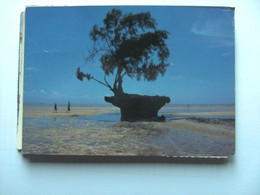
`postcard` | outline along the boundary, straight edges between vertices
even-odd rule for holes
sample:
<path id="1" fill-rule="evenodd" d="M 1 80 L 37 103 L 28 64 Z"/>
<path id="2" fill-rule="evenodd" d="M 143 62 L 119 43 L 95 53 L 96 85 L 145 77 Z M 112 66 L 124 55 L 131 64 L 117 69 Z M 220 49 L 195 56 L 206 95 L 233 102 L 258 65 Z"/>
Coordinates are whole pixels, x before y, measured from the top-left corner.
<path id="1" fill-rule="evenodd" d="M 139 6 L 77 6 L 57 7 L 27 7 L 21 18 L 19 84 L 18 143 L 17 147 L 25 155 L 52 155 L 120 157 L 188 157 L 225 158 L 235 154 L 235 94 L 234 9 L 225 7 Z"/>

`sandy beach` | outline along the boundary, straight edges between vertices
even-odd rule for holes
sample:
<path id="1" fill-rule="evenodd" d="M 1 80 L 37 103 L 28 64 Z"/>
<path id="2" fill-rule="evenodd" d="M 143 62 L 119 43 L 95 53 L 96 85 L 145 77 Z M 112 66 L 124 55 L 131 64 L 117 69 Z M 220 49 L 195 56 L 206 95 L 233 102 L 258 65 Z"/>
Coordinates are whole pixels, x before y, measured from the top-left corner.
<path id="1" fill-rule="evenodd" d="M 78 106 L 74 107 L 73 108 L 70 112 L 67 112 L 67 108 L 66 106 L 62 106 L 58 108 L 58 112 L 56 113 L 55 114 L 52 108 L 46 109 L 25 109 L 23 113 L 23 116 L 26 117 L 37 117 L 35 118 L 44 117 L 73 117 L 86 116 L 90 116 L 100 114 L 115 112 L 119 112 L 120 110 L 119 108 L 110 106 L 103 107 L 93 106 L 86 106 L 82 107 Z"/>
<path id="2" fill-rule="evenodd" d="M 41 109 L 24 110 L 23 143 L 23 154 L 29 154 L 88 155 L 97 156 L 109 155 L 112 156 L 170 156 L 223 156 L 232 155 L 235 150 L 235 120 L 226 118 L 201 118 L 201 116 L 219 116 L 234 115 L 234 111 L 230 110 L 224 111 L 184 113 L 186 112 L 178 113 L 166 112 L 169 116 L 172 115 L 174 119 L 164 122 L 149 122 L 145 121 L 133 122 L 123 122 L 119 120 L 108 121 L 102 120 L 103 116 L 116 115 L 120 119 L 119 109 L 115 107 L 101 107 L 87 106 L 83 107 L 74 107 L 70 113 L 66 113 L 66 107 L 60 108 L 56 114 L 51 109 L 39 110 Z M 174 118 L 174 116 L 185 116 L 190 115 L 190 117 L 184 118 Z M 100 116 L 101 120 L 92 118 L 96 116 Z"/>

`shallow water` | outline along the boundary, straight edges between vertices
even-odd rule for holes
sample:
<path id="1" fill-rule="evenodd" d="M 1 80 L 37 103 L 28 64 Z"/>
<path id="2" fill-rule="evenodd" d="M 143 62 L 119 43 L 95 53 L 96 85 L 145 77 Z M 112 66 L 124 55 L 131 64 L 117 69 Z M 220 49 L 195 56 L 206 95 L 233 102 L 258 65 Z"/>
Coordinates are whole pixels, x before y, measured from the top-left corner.
<path id="1" fill-rule="evenodd" d="M 166 154 L 170 149 L 170 151 L 174 149 L 176 151 L 171 151 L 176 155 L 192 155 L 190 154 L 197 155 L 202 155 L 209 154 L 213 156 L 216 156 L 226 154 L 231 154 L 234 150 L 234 141 L 232 140 L 227 140 L 213 137 L 207 136 L 197 133 L 189 132 L 173 128 L 169 130 L 169 133 L 159 137 L 154 137 L 150 139 L 152 143 L 160 145 L 160 143 L 164 145 L 163 149 Z"/>
<path id="2" fill-rule="evenodd" d="M 53 128 L 57 127 L 68 126 L 73 126 L 76 128 L 82 128 L 86 126 L 86 124 L 95 126 L 104 127 L 109 127 L 116 123 L 120 121 L 121 114 L 118 112 L 114 113 L 112 113 L 100 114 L 91 116 L 75 117 L 53 117 L 35 118 L 27 117 L 29 118 L 24 118 L 23 122 L 24 124 L 24 128 L 28 128 L 32 127 L 35 129 Z M 166 117 L 166 121 L 167 121 L 190 118 L 207 118 L 228 119 L 234 119 L 234 116 L 201 116 L 199 115 L 195 117 L 189 116 L 175 116 L 167 114 L 161 113 L 158 115 L 162 114 Z"/>
<path id="3" fill-rule="evenodd" d="M 174 128 L 170 128 L 167 124 L 174 120 L 184 118 L 191 118 L 192 116 L 171 115 L 166 113 L 176 113 L 176 111 L 182 112 L 187 108 L 183 107 L 174 107 L 168 106 L 160 111 L 159 115 L 164 114 L 166 117 L 166 122 L 149 122 L 145 121 L 133 122 L 120 122 L 120 112 L 115 112 L 90 116 L 74 117 L 41 117 L 37 118 L 29 117 L 25 117 L 23 121 L 23 136 L 24 152 L 34 154 L 57 154 L 104 155 L 151 155 L 168 156 L 203 155 L 224 155 L 231 154 L 234 150 L 234 140 L 229 140 L 212 137 L 197 133 Z M 193 108 L 193 112 L 217 111 L 231 110 L 235 108 L 231 106 L 228 107 L 224 106 L 215 107 L 205 106 L 201 108 L 197 106 Z M 234 116 L 195 116 L 198 118 L 234 118 Z"/>
<path id="4" fill-rule="evenodd" d="M 87 125 L 97 126 L 102 127 L 108 127 L 120 121 L 120 114 L 118 113 L 111 113 L 107 114 L 101 114 L 92 116 L 76 117 L 52 117 L 34 118 L 28 117 L 23 119 L 23 125 L 24 129 L 29 128 L 34 128 L 35 130 L 39 129 L 37 130 L 48 128 L 56 128 L 64 126 L 71 126 L 77 128 L 83 128 Z"/>
<path id="5" fill-rule="evenodd" d="M 227 111 L 231 111 L 235 110 L 235 106 L 233 105 L 167 105 L 162 108 L 161 108 L 160 112 L 177 113 L 189 113 L 206 112 L 216 112 Z"/>

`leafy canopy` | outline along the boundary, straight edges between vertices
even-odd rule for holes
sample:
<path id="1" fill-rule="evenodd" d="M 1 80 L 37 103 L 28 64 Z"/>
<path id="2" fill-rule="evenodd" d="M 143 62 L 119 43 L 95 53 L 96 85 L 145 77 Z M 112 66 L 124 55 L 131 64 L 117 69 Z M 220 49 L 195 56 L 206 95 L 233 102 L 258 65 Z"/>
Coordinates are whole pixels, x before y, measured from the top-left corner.
<path id="1" fill-rule="evenodd" d="M 104 20 L 103 19 L 104 26 L 100 27 L 95 24 L 89 34 L 94 44 L 89 56 L 86 59 L 86 61 L 92 60 L 98 54 L 105 76 L 114 75 L 115 73 L 115 79 L 113 87 L 108 84 L 106 80 L 104 84 L 115 92 L 122 89 L 122 81 L 124 76 L 126 75 L 131 78 L 139 80 L 142 78 L 149 81 L 156 80 L 158 74 L 164 75 L 165 71 L 169 64 L 166 62 L 169 55 L 169 51 L 165 41 L 168 37 L 168 32 L 164 30 L 158 30 L 156 22 L 151 16 L 150 12 L 144 12 L 136 14 L 131 13 L 127 14 L 122 14 L 121 10 L 117 9 L 112 9 L 112 11 L 108 12 Z M 78 68 L 78 78 L 82 81 L 82 77 L 88 75 L 87 79 L 94 79 L 91 75 L 82 73 Z"/>

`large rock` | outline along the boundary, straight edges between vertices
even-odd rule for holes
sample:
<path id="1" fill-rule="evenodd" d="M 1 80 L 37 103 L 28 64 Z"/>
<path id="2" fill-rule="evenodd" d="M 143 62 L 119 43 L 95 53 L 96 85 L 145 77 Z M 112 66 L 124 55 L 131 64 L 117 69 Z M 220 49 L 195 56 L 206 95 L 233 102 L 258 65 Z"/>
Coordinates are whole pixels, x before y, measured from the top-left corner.
<path id="1" fill-rule="evenodd" d="M 165 96 L 148 96 L 144 95 L 128 94 L 124 94 L 120 96 L 105 97 L 105 101 L 110 103 L 117 107 L 119 107 L 121 111 L 121 120 L 124 121 L 136 121 L 140 120 L 159 121 L 163 121 L 166 119 L 163 115 L 159 117 L 158 118 L 158 113 L 159 109 L 165 105 L 165 104 L 170 102 L 170 98 Z"/>

